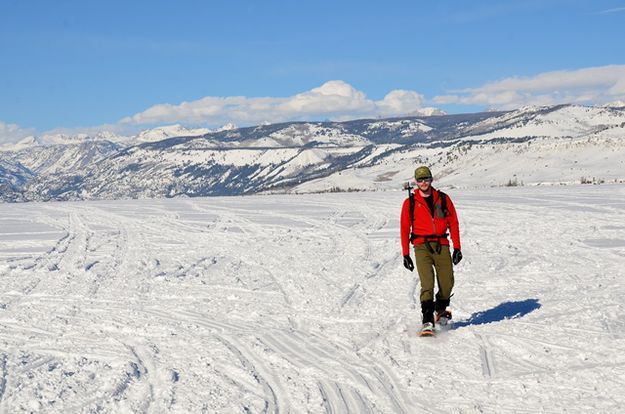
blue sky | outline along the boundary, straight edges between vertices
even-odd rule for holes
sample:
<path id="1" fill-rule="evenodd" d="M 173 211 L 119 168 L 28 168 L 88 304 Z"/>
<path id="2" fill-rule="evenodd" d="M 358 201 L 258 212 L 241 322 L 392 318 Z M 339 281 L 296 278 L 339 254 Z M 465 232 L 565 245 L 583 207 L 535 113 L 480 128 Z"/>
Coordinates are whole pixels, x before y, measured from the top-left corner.
<path id="1" fill-rule="evenodd" d="M 240 125 L 296 119 L 335 119 L 401 115 L 419 107 L 437 107 L 451 113 L 513 108 L 521 105 L 566 102 L 597 104 L 625 97 L 625 1 L 544 0 L 502 1 L 288 1 L 63 1 L 0 0 L 0 140 L 53 130 L 108 129 L 120 131 L 173 123 L 214 127 L 229 121 Z"/>

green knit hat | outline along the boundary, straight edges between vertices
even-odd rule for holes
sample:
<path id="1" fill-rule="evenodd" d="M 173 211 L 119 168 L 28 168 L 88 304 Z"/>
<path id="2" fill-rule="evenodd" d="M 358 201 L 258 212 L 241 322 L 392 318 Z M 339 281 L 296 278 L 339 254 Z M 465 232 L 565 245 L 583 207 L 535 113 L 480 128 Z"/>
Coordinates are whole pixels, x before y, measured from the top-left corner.
<path id="1" fill-rule="evenodd" d="M 427 166 L 419 166 L 415 171 L 415 175 L 414 173 L 415 179 L 429 178 L 432 178 L 432 174 L 430 170 Z"/>

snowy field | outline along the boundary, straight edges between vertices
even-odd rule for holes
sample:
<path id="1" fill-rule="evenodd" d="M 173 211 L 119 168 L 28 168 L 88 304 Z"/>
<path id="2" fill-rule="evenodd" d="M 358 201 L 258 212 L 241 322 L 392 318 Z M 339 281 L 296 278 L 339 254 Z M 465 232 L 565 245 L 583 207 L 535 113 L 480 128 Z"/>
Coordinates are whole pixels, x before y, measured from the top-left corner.
<path id="1" fill-rule="evenodd" d="M 604 186 L 502 188 L 477 191 L 450 190 L 460 216 L 464 260 L 456 268 L 456 288 L 452 303 L 455 327 L 432 338 L 415 337 L 420 320 L 417 277 L 401 265 L 398 222 L 404 192 L 263 196 L 204 199 L 149 200 L 0 205 L 0 412 L 108 413 L 139 412 L 275 413 L 381 413 L 624 412 L 625 400 L 625 186 Z"/>

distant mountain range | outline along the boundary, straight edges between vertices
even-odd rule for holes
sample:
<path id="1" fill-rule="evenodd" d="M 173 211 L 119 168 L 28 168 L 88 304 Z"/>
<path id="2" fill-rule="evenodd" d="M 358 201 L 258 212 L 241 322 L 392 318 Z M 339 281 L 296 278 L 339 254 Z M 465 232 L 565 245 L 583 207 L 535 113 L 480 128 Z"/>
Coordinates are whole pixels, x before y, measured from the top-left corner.
<path id="1" fill-rule="evenodd" d="M 102 134 L 98 136 L 52 136 L 43 140 L 30 138 L 0 152 L 0 199 L 7 201 L 104 199 L 254 194 L 264 192 L 307 192 L 400 189 L 402 183 L 410 179 L 416 164 L 431 165 L 439 186 L 472 187 L 508 185 L 567 184 L 585 182 L 622 182 L 625 178 L 625 103 L 600 107 L 566 105 L 522 108 L 514 111 L 359 120 L 343 122 L 291 122 L 242 128 L 229 125 L 220 130 L 189 129 L 176 125 L 146 131 L 132 138 Z"/>
<path id="2" fill-rule="evenodd" d="M 236 129 L 235 124 L 229 123 L 216 130 L 212 130 L 207 128 L 187 128 L 178 124 L 170 125 L 142 131 L 136 135 L 130 136 L 124 136 L 105 131 L 99 132 L 93 135 L 83 133 L 71 135 L 72 134 L 58 133 L 47 134 L 40 136 L 29 136 L 13 144 L 5 144 L 0 146 L 0 152 L 12 151 L 13 152 L 38 146 L 65 145 L 78 144 L 86 142 L 107 141 L 115 143 L 123 146 L 129 146 L 147 142 L 154 142 L 173 137 L 185 136 L 188 137 L 205 135 L 214 132 L 218 132 Z"/>

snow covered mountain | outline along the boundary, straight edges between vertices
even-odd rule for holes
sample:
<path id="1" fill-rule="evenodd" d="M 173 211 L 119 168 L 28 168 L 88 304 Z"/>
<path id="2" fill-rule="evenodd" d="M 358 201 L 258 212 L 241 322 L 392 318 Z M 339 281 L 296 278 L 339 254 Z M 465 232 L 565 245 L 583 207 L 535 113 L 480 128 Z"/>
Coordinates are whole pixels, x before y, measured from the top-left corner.
<path id="1" fill-rule="evenodd" d="M 9 201 L 22 201 L 21 188 L 30 180 L 35 176 L 31 171 L 20 164 L 10 160 L 4 160 L 0 158 L 0 200 Z"/>
<path id="2" fill-rule="evenodd" d="M 447 115 L 447 113 L 438 108 L 430 107 L 423 107 L 425 108 L 420 108 L 416 110 L 412 113 L 408 114 L 410 116 L 434 116 Z"/>
<path id="3" fill-rule="evenodd" d="M 136 137 L 136 141 L 141 142 L 154 142 L 173 137 L 188 136 L 186 137 L 201 136 L 213 132 L 207 128 L 190 129 L 178 124 L 174 125 L 167 126 L 141 131 Z"/>
<path id="4" fill-rule="evenodd" d="M 229 127 L 218 131 L 191 130 L 178 125 L 161 128 L 140 134 L 131 146 L 103 139 L 86 141 L 80 144 L 37 146 L 0 153 L 0 159 L 13 167 L 3 170 L 4 182 L 12 182 L 12 196 L 0 195 L 3 200 L 15 200 L 15 190 L 26 200 L 172 197 L 182 195 L 193 196 L 247 194 L 262 192 L 304 192 L 389 189 L 398 188 L 411 177 L 416 164 L 431 164 L 439 185 L 465 187 L 593 182 L 619 182 L 625 180 L 625 108 L 617 106 L 589 107 L 570 105 L 527 107 L 515 111 L 330 122 L 292 122 L 244 128 Z"/>
<path id="5" fill-rule="evenodd" d="M 8 143 L 0 145 L 0 152 L 9 151 L 18 151 L 29 148 L 34 146 L 41 145 L 40 139 L 34 136 L 28 136 L 15 143 Z"/>
<path id="6" fill-rule="evenodd" d="M 179 124 L 163 126 L 151 129 L 142 130 L 137 135 L 120 135 L 106 130 L 98 132 L 94 134 L 80 133 L 75 134 L 63 133 L 50 133 L 39 136 L 29 136 L 16 143 L 0 145 L 0 152 L 15 152 L 34 147 L 61 145 L 76 145 L 87 142 L 111 142 L 121 146 L 126 146 L 135 145 L 146 142 L 154 142 L 173 137 L 190 137 L 201 136 L 213 132 L 227 131 L 237 128 L 233 123 L 228 123 L 218 129 L 214 130 L 206 128 L 187 128 Z"/>
<path id="7" fill-rule="evenodd" d="M 431 165 L 439 185 L 470 188 L 509 185 L 566 184 L 578 183 L 625 182 L 625 108 L 562 105 L 549 107 L 529 107 L 510 112 L 498 113 L 475 122 L 460 123 L 451 128 L 439 127 L 428 135 L 432 138 L 424 143 L 407 144 L 386 153 L 371 162 L 361 162 L 344 171 L 298 185 L 291 191 L 302 192 L 326 191 L 330 189 L 379 189 L 398 188 L 402 182 L 410 180 L 416 163 Z"/>
<path id="8" fill-rule="evenodd" d="M 29 148 L 13 153 L 10 159 L 20 164 L 40 177 L 62 174 L 75 174 L 83 170 L 105 158 L 119 151 L 123 147 L 110 141 L 101 140 L 103 141 L 88 141 L 72 144 L 44 146 L 37 146 Z"/>

